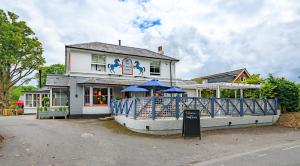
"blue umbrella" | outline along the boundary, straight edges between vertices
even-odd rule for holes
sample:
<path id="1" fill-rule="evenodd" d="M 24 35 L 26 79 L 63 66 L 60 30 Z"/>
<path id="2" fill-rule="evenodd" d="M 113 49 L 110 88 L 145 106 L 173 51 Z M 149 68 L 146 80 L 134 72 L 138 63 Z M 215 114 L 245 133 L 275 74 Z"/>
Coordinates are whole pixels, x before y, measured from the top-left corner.
<path id="1" fill-rule="evenodd" d="M 140 87 L 151 88 L 169 88 L 171 87 L 166 84 L 162 82 L 161 82 L 158 80 L 153 79 L 153 80 L 148 81 L 141 85 L 140 86 Z"/>
<path id="2" fill-rule="evenodd" d="M 185 91 L 180 88 L 173 86 L 172 87 L 163 91 L 163 93 L 185 93 Z"/>
<path id="3" fill-rule="evenodd" d="M 133 85 L 129 86 L 121 91 L 122 92 L 147 92 L 150 91 L 144 88 L 139 87 L 136 85 Z"/>
<path id="4" fill-rule="evenodd" d="M 170 88 L 171 87 L 166 84 L 162 82 L 161 82 L 158 80 L 153 79 L 153 80 L 148 81 L 141 85 L 139 86 L 141 87 L 148 88 L 146 89 L 151 89 L 151 96 L 153 96 L 156 89 L 157 90 L 158 90 Z"/>

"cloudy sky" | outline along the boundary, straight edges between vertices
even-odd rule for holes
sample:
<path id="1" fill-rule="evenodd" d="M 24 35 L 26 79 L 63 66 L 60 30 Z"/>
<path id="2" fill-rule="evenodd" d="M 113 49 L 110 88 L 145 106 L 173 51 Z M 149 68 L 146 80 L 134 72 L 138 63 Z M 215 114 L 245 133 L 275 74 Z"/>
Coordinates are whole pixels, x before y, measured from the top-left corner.
<path id="1" fill-rule="evenodd" d="M 71 44 L 96 41 L 117 44 L 120 38 L 123 45 L 145 48 L 156 51 L 158 46 L 163 45 L 165 54 L 181 59 L 177 66 L 177 77 L 188 79 L 203 75 L 246 67 L 250 73 L 259 73 L 264 76 L 270 73 L 280 76 L 284 76 L 295 81 L 299 82 L 300 70 L 300 0 L 293 0 L 239 0 L 213 0 L 209 1 L 203 0 L 134 0 L 58 0 L 44 1 L 32 0 L 0 0 L 0 8 L 14 12 L 30 25 L 43 44 L 45 51 L 44 53 L 48 64 L 59 63 L 64 63 L 64 44 Z"/>

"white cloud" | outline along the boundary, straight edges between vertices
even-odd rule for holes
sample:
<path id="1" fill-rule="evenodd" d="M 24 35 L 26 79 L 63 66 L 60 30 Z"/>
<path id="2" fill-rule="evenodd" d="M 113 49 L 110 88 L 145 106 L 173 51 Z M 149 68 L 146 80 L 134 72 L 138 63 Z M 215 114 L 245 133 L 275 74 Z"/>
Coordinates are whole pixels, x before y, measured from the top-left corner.
<path id="1" fill-rule="evenodd" d="M 64 44 L 94 41 L 116 43 L 120 38 L 124 45 L 146 48 L 156 51 L 158 45 L 164 45 L 165 53 L 180 59 L 177 70 L 177 76 L 186 79 L 202 75 L 244 67 L 248 68 L 251 73 L 260 73 L 264 75 L 270 73 L 285 76 L 298 82 L 300 73 L 300 68 L 298 64 L 300 60 L 299 52 L 300 48 L 300 2 L 296 0 L 285 1 L 261 0 L 234 1 L 228 0 L 199 1 L 195 0 L 167 0 L 163 1 L 153 0 L 144 2 L 140 1 L 95 1 L 91 0 L 81 1 L 58 0 L 52 1 L 27 1 L 17 0 L 13 2 L 9 0 L 1 0 L 0 4 L 1 8 L 15 12 L 33 28 L 44 45 L 47 64 L 58 63 L 64 63 Z M 150 19 L 160 19 L 161 25 L 152 27 L 141 31 L 134 23 L 137 18 Z"/>

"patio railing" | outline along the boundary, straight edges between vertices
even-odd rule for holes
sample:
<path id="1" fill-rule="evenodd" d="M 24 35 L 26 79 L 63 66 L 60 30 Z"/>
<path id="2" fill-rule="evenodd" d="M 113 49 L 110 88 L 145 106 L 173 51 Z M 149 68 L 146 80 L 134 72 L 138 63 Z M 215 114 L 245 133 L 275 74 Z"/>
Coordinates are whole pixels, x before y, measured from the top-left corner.
<path id="1" fill-rule="evenodd" d="M 239 99 L 227 98 L 217 98 L 213 97 L 209 98 L 189 97 L 158 97 L 152 96 L 154 97 L 136 97 L 119 100 L 112 100 L 110 106 L 111 110 L 114 115 L 122 115 L 136 119 L 145 119 L 152 118 L 153 120 L 157 118 L 162 118 L 173 117 L 177 119 L 183 116 L 183 110 L 188 109 L 197 109 L 201 112 L 201 116 L 205 116 L 213 118 L 217 116 L 240 116 L 249 115 L 254 116 L 273 115 L 277 115 L 278 104 L 277 99 L 247 99 L 243 98 Z"/>

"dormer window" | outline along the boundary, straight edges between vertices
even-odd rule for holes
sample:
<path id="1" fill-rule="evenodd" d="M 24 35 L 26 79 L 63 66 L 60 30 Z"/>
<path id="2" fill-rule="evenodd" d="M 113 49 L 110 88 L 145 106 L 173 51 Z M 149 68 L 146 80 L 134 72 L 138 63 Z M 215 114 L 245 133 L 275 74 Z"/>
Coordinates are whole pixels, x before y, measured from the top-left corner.
<path id="1" fill-rule="evenodd" d="M 160 62 L 156 61 L 155 62 L 151 62 L 150 65 L 150 75 L 160 75 Z"/>
<path id="2" fill-rule="evenodd" d="M 106 71 L 106 57 L 102 55 L 92 54 L 91 70 L 93 71 L 97 71 L 104 72 Z"/>

